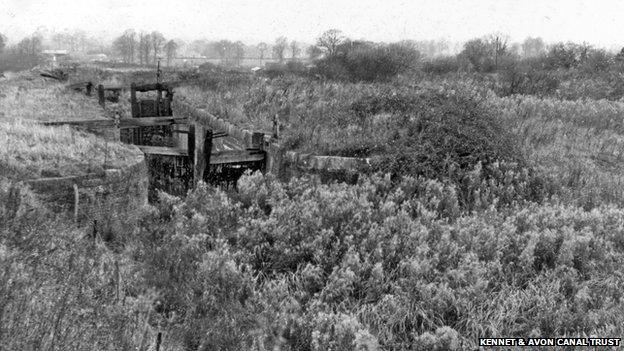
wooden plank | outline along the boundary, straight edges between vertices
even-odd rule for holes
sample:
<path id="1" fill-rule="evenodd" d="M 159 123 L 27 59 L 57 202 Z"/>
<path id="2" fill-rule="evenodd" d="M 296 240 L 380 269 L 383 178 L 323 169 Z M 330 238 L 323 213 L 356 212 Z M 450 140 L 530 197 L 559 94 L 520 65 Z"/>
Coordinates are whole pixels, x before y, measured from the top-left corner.
<path id="1" fill-rule="evenodd" d="M 120 86 L 103 86 L 103 89 L 106 91 L 120 91 L 127 88 Z"/>
<path id="2" fill-rule="evenodd" d="M 239 163 L 252 162 L 263 161 L 265 158 L 265 153 L 260 150 L 229 150 L 227 151 L 215 152 L 211 154 L 210 164 L 213 165 L 217 164 L 234 163 Z"/>
<path id="3" fill-rule="evenodd" d="M 223 145 L 226 149 L 235 150 L 242 150 L 243 148 L 238 141 L 238 140 L 232 137 L 227 137 L 223 139 Z"/>
<path id="4" fill-rule="evenodd" d="M 155 146 L 135 145 L 142 151 L 147 154 L 163 155 L 174 156 L 189 156 L 188 150 L 179 148 L 165 147 Z"/>
<path id="5" fill-rule="evenodd" d="M 265 152 L 261 150 L 233 150 L 200 154 L 195 147 L 193 154 L 189 154 L 188 150 L 177 148 L 153 146 L 135 145 L 142 151 L 147 154 L 174 156 L 189 156 L 198 157 L 199 162 L 195 162 L 194 169 L 194 174 L 197 180 L 202 179 L 207 164 L 212 165 L 230 163 L 242 163 L 263 161 L 265 158 Z M 203 149 L 210 144 L 210 132 L 204 134 L 205 139 L 202 143 Z"/>
<path id="6" fill-rule="evenodd" d="M 101 120 L 86 120 L 64 121 L 49 121 L 41 122 L 39 123 L 48 126 L 59 126 L 64 125 L 77 126 L 92 127 L 90 128 L 99 127 L 113 127 L 115 124 L 115 120 L 111 119 L 103 119 Z"/>
<path id="7" fill-rule="evenodd" d="M 125 118 L 119 120 L 119 127 L 123 129 L 126 128 L 144 127 L 155 126 L 163 126 L 177 124 L 188 124 L 188 119 L 184 117 L 142 117 L 140 118 Z"/>
<path id="8" fill-rule="evenodd" d="M 164 83 L 154 83 L 156 84 L 151 84 L 135 85 L 135 87 L 136 91 L 143 92 L 157 90 L 170 90 L 168 84 Z"/>
<path id="9" fill-rule="evenodd" d="M 144 118 L 129 118 L 119 119 L 119 128 L 123 129 L 140 127 L 163 126 L 177 124 L 187 124 L 189 119 L 182 117 L 146 117 Z M 115 126 L 115 120 L 111 119 L 103 119 L 101 120 L 85 120 L 63 121 L 49 121 L 41 122 L 41 124 L 49 126 L 69 125 L 91 127 L 111 127 Z"/>

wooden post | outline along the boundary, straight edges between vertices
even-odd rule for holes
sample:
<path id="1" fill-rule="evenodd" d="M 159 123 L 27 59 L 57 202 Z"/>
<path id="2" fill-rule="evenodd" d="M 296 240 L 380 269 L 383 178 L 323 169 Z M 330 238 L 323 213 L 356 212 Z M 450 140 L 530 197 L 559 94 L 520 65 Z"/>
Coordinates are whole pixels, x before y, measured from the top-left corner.
<path id="1" fill-rule="evenodd" d="M 78 223 L 79 205 L 79 191 L 78 187 L 76 183 L 73 184 L 74 196 L 74 222 Z"/>
<path id="2" fill-rule="evenodd" d="M 156 342 L 155 351 L 160 351 L 160 348 L 162 340 L 162 333 L 160 330 L 157 334 Z"/>
<path id="3" fill-rule="evenodd" d="M 195 125 L 196 124 L 192 123 L 188 125 L 187 144 L 187 151 L 189 158 L 191 161 L 191 163 L 194 163 L 195 137 Z"/>
<path id="4" fill-rule="evenodd" d="M 157 116 L 162 116 L 163 114 L 162 115 L 163 110 L 161 105 L 162 97 L 162 91 L 159 89 L 158 91 L 157 89 L 156 107 L 155 111 L 156 109 Z"/>
<path id="5" fill-rule="evenodd" d="M 250 149 L 255 149 L 262 150 L 264 145 L 264 133 L 258 132 L 252 132 L 251 139 Z"/>
<path id="6" fill-rule="evenodd" d="M 210 158 L 212 147 L 212 130 L 206 130 L 203 126 L 199 125 L 195 125 L 194 142 L 193 158 L 194 162 L 194 182 L 196 186 L 199 181 L 203 181 L 206 168 L 210 165 Z M 193 137 L 191 134 L 189 138 Z"/>
<path id="7" fill-rule="evenodd" d="M 130 85 L 131 107 L 131 114 L 132 118 L 137 118 L 140 114 L 136 96 L 136 86 L 134 82 Z M 134 128 L 130 133 L 132 139 L 131 142 L 133 144 L 141 144 L 141 133 L 140 128 Z"/>
<path id="8" fill-rule="evenodd" d="M 131 95 L 131 111 L 132 117 L 138 117 L 139 112 L 138 109 L 137 101 L 136 96 L 136 87 L 135 83 L 131 83 L 130 93 Z"/>
<path id="9" fill-rule="evenodd" d="M 278 116 L 276 113 L 273 118 L 273 139 L 278 140 L 279 128 Z"/>
<path id="10" fill-rule="evenodd" d="M 98 87 L 98 95 L 99 103 L 104 109 L 105 107 L 105 95 L 104 88 L 102 84 L 99 84 Z"/>
<path id="11" fill-rule="evenodd" d="M 213 130 L 211 129 L 204 132 L 204 155 L 205 167 L 208 171 L 204 173 L 208 173 L 210 165 L 211 157 L 213 142 Z"/>

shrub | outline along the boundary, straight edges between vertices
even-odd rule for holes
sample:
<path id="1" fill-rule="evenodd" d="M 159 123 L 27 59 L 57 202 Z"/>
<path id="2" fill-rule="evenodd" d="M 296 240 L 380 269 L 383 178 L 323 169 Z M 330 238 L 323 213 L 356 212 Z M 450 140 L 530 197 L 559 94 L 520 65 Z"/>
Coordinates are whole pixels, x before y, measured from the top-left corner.
<path id="1" fill-rule="evenodd" d="M 422 71 L 426 73 L 437 74 L 444 74 L 449 73 L 456 72 L 460 70 L 460 64 L 455 56 L 445 56 L 431 59 L 424 62 L 422 67 Z"/>
<path id="2" fill-rule="evenodd" d="M 396 43 L 384 45 L 380 45 L 362 44 L 359 43 L 346 47 L 345 51 L 317 61 L 317 72 L 322 75 L 331 79 L 357 81 L 384 81 L 396 76 L 397 74 L 405 72 L 415 67 L 420 57 L 420 53 L 412 47 L 408 45 L 400 43 Z"/>
<path id="3" fill-rule="evenodd" d="M 479 168 L 478 182 L 513 183 L 517 186 L 528 186 L 527 190 L 511 191 L 511 197 L 501 196 L 502 203 L 508 204 L 515 200 L 525 199 L 538 202 L 542 197 L 542 192 L 533 188 L 539 183 L 536 174 L 528 169 L 522 157 L 513 135 L 509 134 L 496 114 L 496 109 L 474 95 L 460 88 L 454 89 L 448 87 L 443 90 L 426 89 L 418 92 L 406 92 L 378 94 L 360 99 L 351 105 L 357 114 L 365 118 L 382 113 L 392 113 L 391 123 L 397 127 L 390 132 L 395 134 L 389 137 L 390 143 L 385 154 L 375 161 L 375 168 L 384 172 L 389 172 L 396 177 L 403 175 L 417 175 L 451 182 L 457 186 L 461 195 L 461 205 L 472 207 L 475 200 L 468 195 L 474 190 L 467 179 L 475 167 Z"/>
<path id="4" fill-rule="evenodd" d="M 505 96 L 519 94 L 542 96 L 549 96 L 555 93 L 560 84 L 559 79 L 551 72 L 547 70 L 538 70 L 527 65 L 518 64 L 509 66 L 501 73 L 500 82 L 499 94 Z"/>

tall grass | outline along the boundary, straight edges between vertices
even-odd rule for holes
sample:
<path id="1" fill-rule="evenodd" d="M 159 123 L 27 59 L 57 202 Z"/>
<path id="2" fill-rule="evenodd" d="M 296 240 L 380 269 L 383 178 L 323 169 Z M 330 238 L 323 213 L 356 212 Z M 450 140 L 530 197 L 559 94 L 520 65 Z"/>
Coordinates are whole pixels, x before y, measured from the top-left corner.
<path id="1" fill-rule="evenodd" d="M 564 191 L 562 195 L 566 200 L 590 208 L 604 202 L 609 203 L 624 204 L 624 174 L 622 164 L 624 157 L 624 103 L 601 100 L 568 101 L 555 99 L 541 99 L 529 96 L 516 96 L 503 98 L 492 97 L 490 100 L 495 108 L 499 108 L 502 117 L 520 140 L 522 150 L 529 161 L 539 169 L 542 175 L 561 185 Z"/>
<path id="2" fill-rule="evenodd" d="M 50 79 L 39 77 L 31 73 L 21 72 L 9 75 L 9 79 L 0 80 L 0 120 L 25 119 L 44 121 L 52 121 L 94 119 L 106 118 L 106 114 L 104 110 L 97 108 L 97 100 L 93 97 L 89 98 L 82 94 L 68 94 L 63 84 Z"/>
<path id="3" fill-rule="evenodd" d="M 131 147 L 113 142 L 108 142 L 93 135 L 75 130 L 66 126 L 62 127 L 48 127 L 36 124 L 38 121 L 84 119 L 98 119 L 105 118 L 105 112 L 99 108 L 95 99 L 65 91 L 62 85 L 28 73 L 17 73 L 0 83 L 0 177 L 19 179 L 46 176 L 55 176 L 78 175 L 101 170 L 106 167 L 117 167 L 126 165 L 135 160 L 139 153 Z"/>

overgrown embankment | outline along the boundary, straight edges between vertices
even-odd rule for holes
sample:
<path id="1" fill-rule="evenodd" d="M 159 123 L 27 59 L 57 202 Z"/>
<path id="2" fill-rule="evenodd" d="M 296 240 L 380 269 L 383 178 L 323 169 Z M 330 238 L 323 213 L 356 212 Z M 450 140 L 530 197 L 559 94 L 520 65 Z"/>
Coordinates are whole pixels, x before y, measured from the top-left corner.
<path id="1" fill-rule="evenodd" d="M 0 85 L 0 106 L 3 112 L 0 121 L 0 178 L 14 184 L 10 187 L 17 190 L 29 185 L 41 198 L 45 205 L 62 213 L 73 212 L 75 219 L 90 225 L 99 230 L 105 228 L 109 231 L 111 225 L 121 226 L 125 223 L 132 223 L 124 218 L 124 212 L 133 212 L 145 203 L 147 177 L 143 154 L 137 149 L 114 140 L 106 140 L 87 132 L 73 129 L 67 126 L 51 127 L 40 125 L 39 121 L 59 121 L 107 118 L 105 111 L 99 108 L 94 99 L 66 91 L 62 84 L 23 71 L 2 81 Z"/>

